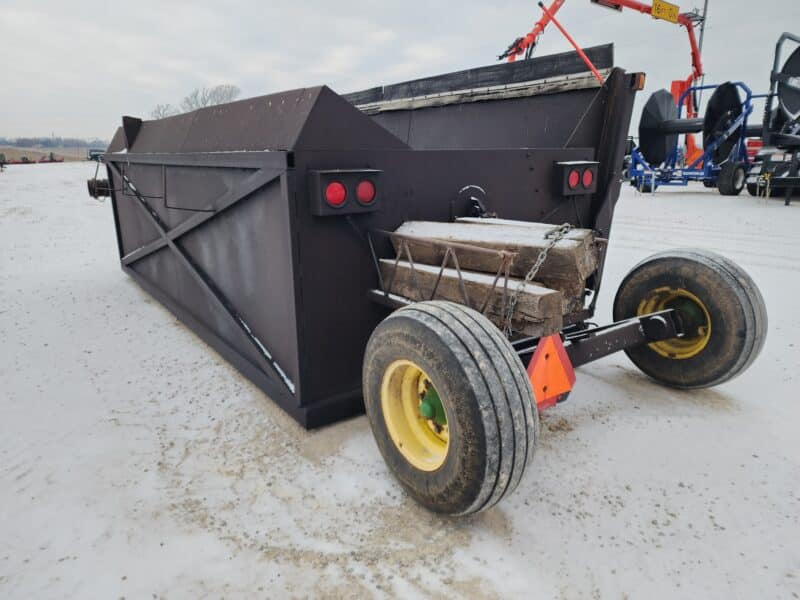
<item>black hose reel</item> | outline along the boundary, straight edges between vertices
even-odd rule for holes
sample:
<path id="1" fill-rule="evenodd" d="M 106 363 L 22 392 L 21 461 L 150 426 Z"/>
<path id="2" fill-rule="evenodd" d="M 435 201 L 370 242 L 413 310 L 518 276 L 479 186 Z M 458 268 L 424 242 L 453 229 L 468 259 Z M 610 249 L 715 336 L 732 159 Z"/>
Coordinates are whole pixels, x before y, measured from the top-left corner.
<path id="1" fill-rule="evenodd" d="M 780 108 L 787 120 L 796 120 L 800 119 L 800 47 L 797 47 L 787 60 L 778 76 L 777 94 Z"/>
<path id="2" fill-rule="evenodd" d="M 770 93 L 767 99 L 764 115 L 764 145 L 772 145 L 782 148 L 789 148 L 800 146 L 800 92 L 800 36 L 794 35 L 787 32 L 781 35 L 776 45 L 774 61 L 770 79 Z M 783 47 L 788 42 L 799 44 L 780 68 L 780 61 Z"/>
<path id="3" fill-rule="evenodd" d="M 768 126 L 770 132 L 771 142 L 779 147 L 792 148 L 800 146 L 800 46 L 788 58 L 780 72 L 773 74 L 776 85 L 776 91 L 778 103 L 778 107 L 769 115 Z"/>
<path id="4" fill-rule="evenodd" d="M 665 162 L 677 145 L 679 135 L 699 133 L 703 133 L 703 145 L 707 148 L 724 134 L 742 114 L 743 107 L 738 88 L 734 83 L 727 82 L 718 86 L 710 98 L 703 118 L 678 118 L 678 108 L 672 95 L 666 90 L 658 90 L 649 98 L 643 110 L 639 127 L 639 150 L 650 165 L 657 166 Z M 725 161 L 741 138 L 742 132 L 740 127 L 721 142 L 712 153 L 712 160 L 718 164 Z M 760 135 L 760 126 L 746 128 L 746 136 Z"/>

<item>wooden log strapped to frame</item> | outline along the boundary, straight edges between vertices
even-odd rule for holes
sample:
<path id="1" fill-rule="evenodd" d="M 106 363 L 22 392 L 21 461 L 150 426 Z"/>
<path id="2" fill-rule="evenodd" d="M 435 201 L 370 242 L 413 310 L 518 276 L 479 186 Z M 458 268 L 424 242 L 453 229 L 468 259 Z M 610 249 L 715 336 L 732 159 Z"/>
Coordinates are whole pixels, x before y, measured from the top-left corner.
<path id="1" fill-rule="evenodd" d="M 507 294 L 511 294 L 519 281 L 509 277 L 507 289 L 504 278 L 495 280 L 495 275 L 491 274 L 462 270 L 460 280 L 458 270 L 445 267 L 439 280 L 441 266 L 414 263 L 413 270 L 409 261 L 396 261 L 384 258 L 380 261 L 382 275 L 393 293 L 417 301 L 433 299 L 430 295 L 439 279 L 438 287 L 433 297 L 466 304 L 482 312 L 494 323 L 499 326 L 504 322 Z M 520 294 L 512 324 L 513 329 L 531 336 L 545 335 L 560 330 L 562 326 L 561 304 L 562 296 L 560 292 L 535 284 L 524 287 L 524 292 Z M 469 303 L 464 301 L 465 292 Z"/>
<path id="2" fill-rule="evenodd" d="M 490 218 L 464 218 L 452 223 L 412 221 L 404 223 L 392 238 L 398 258 L 381 260 L 380 265 L 385 291 L 417 301 L 435 299 L 449 300 L 468 305 L 482 312 L 501 329 L 505 323 L 507 302 L 549 241 L 548 234 L 554 229 L 554 225 Z M 596 271 L 598 264 L 597 242 L 592 231 L 584 229 L 573 229 L 550 250 L 533 283 L 524 287 L 519 295 L 512 326 L 515 331 L 532 336 L 548 335 L 561 329 L 564 316 L 583 307 L 586 280 Z"/>

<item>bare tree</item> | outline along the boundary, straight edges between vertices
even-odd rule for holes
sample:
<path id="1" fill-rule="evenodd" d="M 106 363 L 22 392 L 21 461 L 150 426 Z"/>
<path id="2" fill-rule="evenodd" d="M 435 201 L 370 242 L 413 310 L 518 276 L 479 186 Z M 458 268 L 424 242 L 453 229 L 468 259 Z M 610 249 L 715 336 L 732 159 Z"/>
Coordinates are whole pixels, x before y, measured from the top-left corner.
<path id="1" fill-rule="evenodd" d="M 180 108 L 174 106 L 170 104 L 158 104 L 151 112 L 151 118 L 158 119 L 192 111 L 203 107 L 216 105 L 230 102 L 240 97 L 241 91 L 237 86 L 229 84 L 222 84 L 213 87 L 196 89 L 191 92 L 181 101 Z"/>
<path id="2" fill-rule="evenodd" d="M 233 101 L 241 94 L 241 90 L 237 86 L 229 84 L 223 84 L 212 87 L 196 89 L 186 96 L 181 103 L 181 108 L 182 112 L 188 112 L 203 107 L 221 104 Z"/>
<path id="3" fill-rule="evenodd" d="M 179 109 L 178 109 L 170 104 L 158 104 L 151 112 L 151 117 L 154 119 L 159 119 L 175 115 L 180 113 Z"/>
<path id="4" fill-rule="evenodd" d="M 207 105 L 207 99 L 203 96 L 206 96 L 206 88 L 201 89 L 195 89 L 186 96 L 184 98 L 181 103 L 181 112 L 187 112 L 192 111 Z"/>
<path id="5" fill-rule="evenodd" d="M 237 99 L 240 95 L 241 91 L 237 86 L 230 84 L 221 84 L 210 89 L 209 96 L 209 105 L 216 105 L 231 102 Z"/>

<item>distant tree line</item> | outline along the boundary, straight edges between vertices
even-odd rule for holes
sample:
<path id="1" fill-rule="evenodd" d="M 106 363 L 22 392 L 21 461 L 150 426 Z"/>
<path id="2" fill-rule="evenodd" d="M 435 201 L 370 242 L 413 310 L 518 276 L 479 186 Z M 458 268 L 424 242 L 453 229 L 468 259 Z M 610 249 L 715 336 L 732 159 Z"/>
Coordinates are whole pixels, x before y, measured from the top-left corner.
<path id="1" fill-rule="evenodd" d="M 211 87 L 197 88 L 185 96 L 179 105 L 159 104 L 151 112 L 151 117 L 157 119 L 192 111 L 203 107 L 212 106 L 234 101 L 241 95 L 241 91 L 237 86 L 229 84 L 224 84 Z M 65 147 L 92 148 L 96 147 L 106 148 L 110 142 L 97 139 L 88 139 L 53 137 L 30 137 L 10 138 L 0 137 L 0 146 L 6 146 L 30 148 L 52 148 Z"/>
<path id="2" fill-rule="evenodd" d="M 53 148 L 66 147 L 85 148 L 96 147 L 103 148 L 107 147 L 109 142 L 95 138 L 90 139 L 52 137 L 26 137 L 10 138 L 0 137 L 0 146 L 5 146 L 27 148 Z"/>
<path id="3" fill-rule="evenodd" d="M 170 104 L 158 104 L 151 112 L 151 117 L 155 119 L 163 118 L 195 110 L 199 108 L 221 104 L 234 101 L 240 96 L 241 91 L 237 86 L 229 84 L 223 84 L 207 88 L 199 88 L 192 91 L 182 100 L 178 106 Z"/>

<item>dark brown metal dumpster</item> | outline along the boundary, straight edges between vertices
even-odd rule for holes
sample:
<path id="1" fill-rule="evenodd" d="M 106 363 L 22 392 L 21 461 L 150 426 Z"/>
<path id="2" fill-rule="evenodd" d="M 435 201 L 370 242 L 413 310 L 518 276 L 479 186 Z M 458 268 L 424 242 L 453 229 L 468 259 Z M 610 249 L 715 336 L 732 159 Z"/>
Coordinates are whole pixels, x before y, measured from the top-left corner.
<path id="1" fill-rule="evenodd" d="M 601 88 L 574 53 L 500 65 L 341 96 L 322 86 L 254 98 L 154 121 L 125 118 L 106 155 L 121 265 L 137 282 L 307 428 L 318 426 L 361 412 L 361 361 L 368 336 L 389 311 L 367 297 L 377 278 L 366 239 L 370 229 L 393 230 L 407 220 L 448 220 L 473 213 L 474 199 L 462 189 L 481 189 L 484 208 L 505 218 L 589 227 L 607 235 L 618 192 L 623 155 L 637 78 L 613 67 L 612 48 L 608 46 L 588 50 L 597 67 L 609 73 Z M 557 162 L 599 161 L 597 192 L 564 197 L 554 176 Z M 338 208 L 325 201 L 325 190 L 332 181 L 342 182 L 344 201 Z M 365 180 L 374 186 L 376 196 L 368 203 L 357 201 L 357 186 Z M 388 244 L 377 249 L 382 256 L 392 253 Z M 591 307 L 573 318 L 586 319 Z M 599 272 L 590 291 L 597 293 Z"/>

